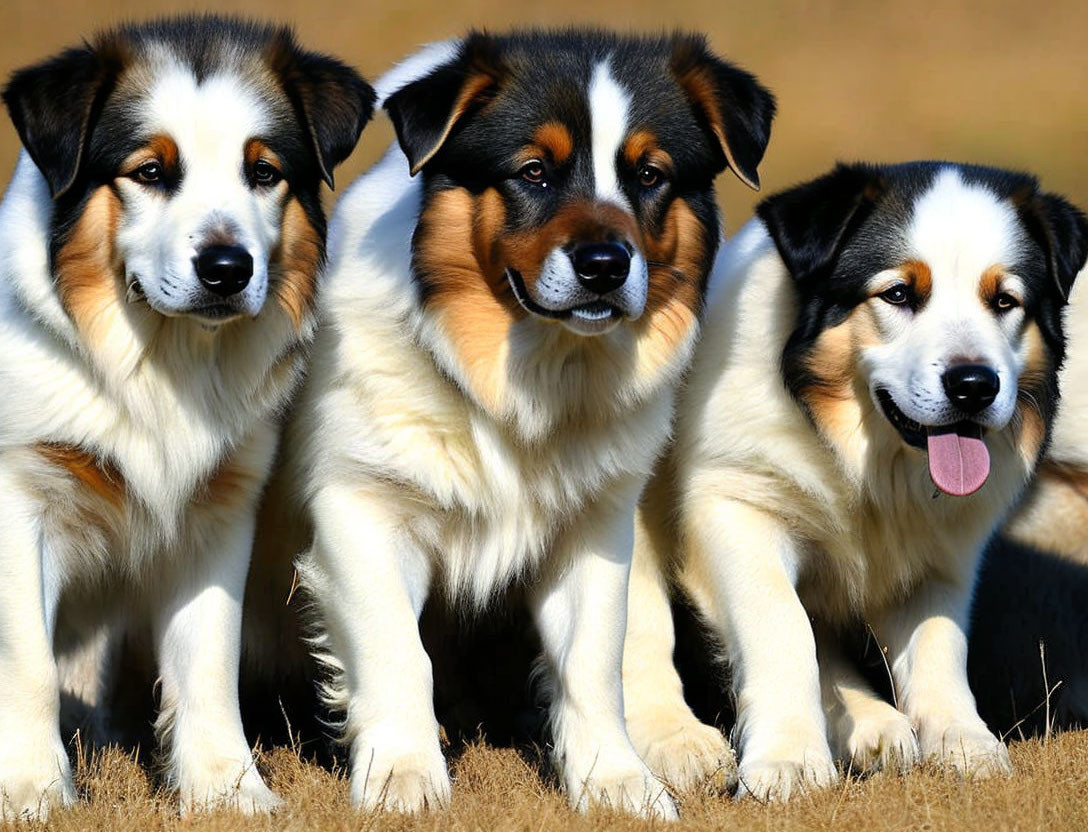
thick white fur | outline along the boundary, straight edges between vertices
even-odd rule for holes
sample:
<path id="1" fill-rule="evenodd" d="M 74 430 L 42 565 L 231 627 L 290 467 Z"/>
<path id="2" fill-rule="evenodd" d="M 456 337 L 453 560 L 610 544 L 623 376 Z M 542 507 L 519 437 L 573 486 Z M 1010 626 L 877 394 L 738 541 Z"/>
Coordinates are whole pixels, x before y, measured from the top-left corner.
<path id="1" fill-rule="evenodd" d="M 267 809 L 279 803 L 256 772 L 240 721 L 237 692 L 242 595 L 252 542 L 256 497 L 269 469 L 276 436 L 275 417 L 299 376 L 298 360 L 284 356 L 308 331 L 298 332 L 278 304 L 267 303 L 256 317 L 215 329 L 189 318 L 163 318 L 143 304 L 118 304 L 96 318 L 91 344 L 62 309 L 49 268 L 47 245 L 52 206 L 45 180 L 24 153 L 0 209 L 0 379 L 5 393 L 0 399 L 0 569 L 0 773 L 4 815 L 43 815 L 51 805 L 71 803 L 75 794 L 58 724 L 59 695 L 54 633 L 61 631 L 93 634 L 123 611 L 150 624 L 161 673 L 160 732 L 168 742 L 167 775 L 180 790 L 182 811 L 224 801 L 245 810 Z M 114 465 L 124 482 L 123 508 L 113 517 L 62 469 L 47 463 L 35 447 L 42 442 L 77 447 Z M 215 505 L 201 501 L 201 489 L 225 460 L 240 473 L 238 491 L 231 500 Z M 187 163 L 199 168 L 199 154 Z"/>
<path id="2" fill-rule="evenodd" d="M 337 209 L 330 232 L 330 269 L 322 307 L 327 322 L 316 340 L 313 365 L 289 432 L 288 479 L 308 481 L 315 529 L 313 548 L 299 568 L 323 616 L 322 646 L 338 673 L 332 693 L 346 710 L 345 736 L 351 744 L 352 794 L 356 803 L 411 811 L 449 801 L 450 785 L 433 711 L 431 669 L 415 621 L 432 585 L 479 607 L 512 581 L 526 580 L 552 686 L 555 755 L 570 801 L 580 808 L 599 801 L 646 813 L 674 816 L 673 804 L 635 752 L 624 728 L 620 674 L 635 501 L 669 430 L 673 385 L 687 360 L 696 333 L 664 365 L 643 354 L 624 325 L 610 333 L 615 361 L 579 358 L 579 336 L 532 316 L 516 323 L 502 359 L 506 362 L 494 409 L 476 399 L 443 329 L 419 306 L 410 268 L 410 240 L 421 206 L 421 183 L 409 177 L 406 158 L 395 148 L 348 191 Z"/>
<path id="3" fill-rule="evenodd" d="M 753 221 L 729 242 L 719 257 L 726 269 L 714 278 L 703 335 L 687 385 L 679 397 L 675 446 L 642 506 L 633 574 L 630 624 L 624 660 L 627 710 L 643 722 L 631 735 L 656 770 L 671 770 L 690 782 L 721 767 L 721 754 L 684 704 L 670 659 L 673 646 L 664 575 L 674 571 L 722 642 L 732 667 L 738 712 L 740 793 L 775 799 L 837 779 L 834 754 L 858 767 L 906 768 L 925 756 L 973 777 L 1009 771 L 1007 752 L 979 718 L 966 678 L 966 620 L 980 547 L 1024 487 L 1032 461 L 1023 459 L 1006 432 L 991 432 L 992 473 L 985 488 L 969 498 L 936 497 L 923 454 L 906 446 L 873 404 L 860 400 L 855 420 L 830 443 L 820 437 L 784 386 L 778 363 L 798 311 L 791 279 L 760 221 Z M 969 207 L 976 195 L 938 178 L 946 200 L 966 197 L 958 225 L 945 216 L 943 249 L 924 234 L 911 240 L 934 265 L 934 291 L 945 293 L 948 304 L 936 317 L 961 309 L 960 333 L 982 333 L 957 349 L 977 349 L 1003 363 L 1003 383 L 1014 388 L 1025 346 L 993 327 L 964 268 L 977 277 L 1008 248 L 1008 236 L 956 234 L 993 212 L 988 206 Z M 869 619 L 888 652 L 900 710 L 880 700 L 839 655 L 831 629 L 855 614 Z M 884 344 L 862 360 L 866 370 L 907 376 L 920 346 L 910 325 L 893 338 L 910 346 L 898 352 Z M 927 335 L 936 343 L 957 323 L 933 320 Z M 660 625 L 635 628 L 647 609 L 659 610 Z M 994 251 L 975 251 L 989 239 Z M 935 361 L 935 343 L 925 355 Z"/>
<path id="4" fill-rule="evenodd" d="M 1080 273 L 1074 286 L 1064 318 L 1067 347 L 1066 360 L 1060 375 L 1062 397 L 1054 425 L 1049 457 L 1058 462 L 1082 470 L 1088 470 L 1088 388 L 1084 381 L 1088 378 L 1088 287 L 1088 268 Z"/>

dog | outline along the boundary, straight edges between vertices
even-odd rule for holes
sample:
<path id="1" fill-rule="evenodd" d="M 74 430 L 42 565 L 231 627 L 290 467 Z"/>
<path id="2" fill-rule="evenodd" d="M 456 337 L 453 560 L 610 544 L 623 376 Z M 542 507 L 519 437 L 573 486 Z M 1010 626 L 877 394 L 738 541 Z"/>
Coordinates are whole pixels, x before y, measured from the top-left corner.
<path id="1" fill-rule="evenodd" d="M 999 733 L 1040 734 L 1055 728 L 1074 728 L 1088 725 L 1088 653 L 1083 636 L 1088 608 L 1088 434 L 1085 429 L 1088 399 L 1083 383 L 1088 367 L 1088 298 L 1083 270 L 1066 308 L 1067 357 L 1059 378 L 1062 395 L 1048 451 L 1023 502 L 988 549 L 980 574 L 973 606 L 969 656 L 969 674 L 982 717 Z"/>
<path id="2" fill-rule="evenodd" d="M 0 706 L 0 786 L 4 816 L 40 816 L 75 799 L 70 766 L 58 725 L 58 658 L 117 621 L 147 623 L 159 665 L 161 703 L 156 725 L 166 747 L 166 780 L 179 790 L 182 812 L 223 803 L 248 811 L 272 809 L 279 803 L 257 772 L 242 730 L 237 693 L 242 597 L 254 531 L 256 501 L 270 468 L 282 410 L 301 376 L 304 347 L 314 334 L 316 278 L 324 257 L 325 224 L 319 189 L 353 148 L 373 108 L 373 91 L 352 69 L 329 57 L 301 49 L 288 29 L 213 17 L 187 17 L 119 28 L 15 74 L 2 95 L 24 147 L 0 210 L 0 235 L 5 253 L 0 293 L 0 372 L 6 392 L 0 407 L 0 557 L 5 578 L 0 592 L 1 672 L 5 681 Z"/>
<path id="3" fill-rule="evenodd" d="M 636 498 L 670 429 L 673 388 L 688 362 L 720 233 L 712 180 L 725 167 L 755 187 L 774 112 L 774 98 L 751 75 L 714 56 L 698 36 L 630 37 L 599 31 L 477 33 L 424 48 L 375 84 L 398 138 L 385 157 L 348 191 L 331 220 L 328 282 L 312 365 L 284 440 L 284 462 L 272 492 L 299 490 L 314 531 L 298 573 L 321 622 L 316 648 L 334 672 L 327 694 L 344 719 L 354 803 L 406 812 L 447 804 L 451 787 L 433 707 L 431 664 L 420 640 L 417 619 L 432 588 L 469 613 L 512 586 L 524 586 L 543 644 L 542 672 L 551 690 L 551 729 L 557 766 L 571 803 L 580 809 L 601 801 L 630 811 L 673 817 L 675 806 L 638 757 L 624 728 L 620 671 Z M 297 547 L 258 547 L 256 573 L 290 562 Z M 300 513 L 276 508 L 268 513 L 284 519 Z M 268 533 L 270 544 L 291 536 Z"/>
<path id="4" fill-rule="evenodd" d="M 633 568 L 624 679 L 627 712 L 643 719 L 632 735 L 653 770 L 694 782 L 716 770 L 725 752 L 675 694 L 681 687 L 669 660 L 673 641 L 664 576 L 672 573 L 725 649 L 736 701 L 740 796 L 778 800 L 837 780 L 836 756 L 857 770 L 909 768 L 923 757 L 969 777 L 1009 773 L 1008 751 L 979 718 L 967 679 L 967 616 L 977 561 L 988 538 L 1020 496 L 1048 442 L 1058 396 L 1058 371 L 1064 356 L 1062 309 L 1088 248 L 1085 216 L 1060 197 L 1041 192 L 1031 176 L 976 166 L 924 162 L 885 166 L 851 164 L 763 201 L 755 218 L 722 249 L 726 269 L 710 289 L 702 339 L 677 410 L 676 440 L 643 502 Z M 898 707 L 878 696 L 842 646 L 858 621 L 869 622 L 886 654 Z"/>

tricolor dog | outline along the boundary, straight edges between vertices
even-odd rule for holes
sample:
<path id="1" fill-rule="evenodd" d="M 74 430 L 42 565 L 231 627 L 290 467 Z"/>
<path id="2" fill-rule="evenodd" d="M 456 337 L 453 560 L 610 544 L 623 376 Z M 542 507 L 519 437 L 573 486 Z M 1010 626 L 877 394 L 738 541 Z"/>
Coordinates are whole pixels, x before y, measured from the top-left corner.
<path id="1" fill-rule="evenodd" d="M 306 484 L 314 526 L 313 545 L 299 568 L 323 623 L 322 648 L 336 672 L 331 691 L 345 714 L 354 801 L 408 812 L 447 803 L 451 785 L 433 709 L 431 668 L 416 621 L 430 592 L 444 592 L 467 610 L 481 607 L 515 581 L 525 584 L 543 641 L 555 758 L 571 803 L 580 808 L 602 801 L 633 811 L 673 816 L 674 805 L 637 755 L 625 730 L 620 674 L 636 501 L 670 428 L 674 385 L 689 361 L 720 232 L 712 180 L 726 167 L 754 186 L 774 111 L 773 99 L 752 76 L 713 56 L 698 36 L 622 37 L 599 31 L 478 35 L 429 47 L 377 84 L 399 142 L 345 197 L 333 218 L 324 326 L 285 447 L 285 481 Z"/>
<path id="2" fill-rule="evenodd" d="M 636 553 L 626 660 L 625 693 L 629 715 L 654 714 L 638 727 L 638 744 L 656 770 L 695 782 L 721 763 L 722 749 L 670 691 L 672 634 L 664 609 L 661 573 L 670 568 L 725 646 L 736 700 L 740 792 L 773 799 L 836 781 L 836 757 L 858 769 L 910 767 L 923 757 L 972 777 L 1009 772 L 1008 751 L 979 718 L 968 684 L 965 627 L 979 552 L 1019 497 L 1047 443 L 1058 397 L 1057 375 L 1064 353 L 1062 310 L 1088 247 L 1086 218 L 1061 198 L 1040 191 L 1033 177 L 998 170 L 939 162 L 887 166 L 849 165 L 762 202 L 756 218 L 722 249 L 723 278 L 710 289 L 704 333 L 681 401 L 673 451 L 645 501 Z M 840 634 L 863 619 L 886 649 L 899 708 L 877 696 L 841 651 Z"/>
<path id="3" fill-rule="evenodd" d="M 353 70 L 330 58 L 300 49 L 287 29 L 212 18 L 188 18 L 117 29 L 14 75 L 3 96 L 25 149 L 0 209 L 0 380 L 0 572 L 0 788 L 4 816 L 40 815 L 75 798 L 69 762 L 59 731 L 57 657 L 123 615 L 150 626 L 161 682 L 157 728 L 166 745 L 166 775 L 179 792 L 183 811 L 218 802 L 257 811 L 279 802 L 260 779 L 242 730 L 237 695 L 242 595 L 253 538 L 255 502 L 271 465 L 280 412 L 301 374 L 302 349 L 313 333 L 316 275 L 324 259 L 325 222 L 319 200 L 321 184 L 350 152 L 371 112 L 374 93 Z"/>

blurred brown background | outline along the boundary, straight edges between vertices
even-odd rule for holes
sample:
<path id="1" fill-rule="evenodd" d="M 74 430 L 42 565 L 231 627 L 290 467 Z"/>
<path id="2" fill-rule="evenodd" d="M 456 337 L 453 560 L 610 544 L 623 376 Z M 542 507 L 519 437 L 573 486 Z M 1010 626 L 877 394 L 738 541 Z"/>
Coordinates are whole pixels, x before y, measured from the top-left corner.
<path id="1" fill-rule="evenodd" d="M 650 5 L 618 0 L 376 0 L 364 3 L 333 0 L 224 0 L 218 4 L 164 0 L 5 0 L 0 8 L 0 72 L 6 77 L 13 69 L 42 58 L 110 23 L 179 11 L 209 9 L 291 21 L 306 45 L 341 56 L 372 79 L 419 44 L 460 33 L 472 25 L 501 29 L 520 24 L 595 23 L 624 29 L 653 30 L 679 27 L 706 31 L 716 49 L 758 74 L 779 95 L 780 113 L 762 170 L 765 193 L 818 173 L 837 159 L 901 160 L 924 157 L 974 161 L 1028 169 L 1040 175 L 1046 187 L 1063 192 L 1085 207 L 1088 199 L 1088 1 L 1072 0 L 1002 3 L 955 0 L 945 2 L 774 0 L 747 3 L 734 0 L 668 0 Z M 358 150 L 337 177 L 342 186 L 377 157 L 393 133 L 381 115 L 366 132 Z M 721 192 L 731 230 L 746 220 L 757 197 L 726 176 Z M 6 121 L 0 131 L 0 178 L 9 175 L 17 152 L 17 136 Z"/>

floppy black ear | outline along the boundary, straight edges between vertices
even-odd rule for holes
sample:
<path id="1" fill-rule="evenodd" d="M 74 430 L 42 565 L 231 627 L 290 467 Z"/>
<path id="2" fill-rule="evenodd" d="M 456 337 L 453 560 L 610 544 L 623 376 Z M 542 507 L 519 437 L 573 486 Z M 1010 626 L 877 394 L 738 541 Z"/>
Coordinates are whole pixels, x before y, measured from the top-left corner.
<path id="1" fill-rule="evenodd" d="M 776 108 L 774 96 L 752 75 L 715 56 L 707 47 L 705 39 L 699 36 L 680 35 L 675 38 L 671 63 L 672 71 L 723 153 L 723 168 L 726 164 L 740 180 L 756 191 L 760 186 L 758 167 L 766 149 Z"/>
<path id="2" fill-rule="evenodd" d="M 394 125 L 399 143 L 409 161 L 411 175 L 415 175 L 437 154 L 460 119 L 498 85 L 503 73 L 501 61 L 494 40 L 484 33 L 470 33 L 462 43 L 456 58 L 433 70 L 429 74 L 406 85 L 388 97 L 384 104 Z"/>
<path id="3" fill-rule="evenodd" d="M 54 200 L 64 194 L 77 179 L 84 161 L 84 152 L 98 115 L 122 68 L 123 56 L 120 48 L 115 45 L 85 46 L 64 51 L 56 57 L 16 72 L 4 90 L 3 99 L 23 145 L 45 178 Z"/>
<path id="4" fill-rule="evenodd" d="M 1063 198 L 1053 194 L 1039 194 L 1021 207 L 1021 215 L 1030 231 L 1046 252 L 1049 274 L 1063 301 L 1067 302 L 1076 276 L 1085 266 L 1088 259 L 1088 220 L 1082 212 Z"/>
<path id="5" fill-rule="evenodd" d="M 372 117 L 375 100 L 375 91 L 354 69 L 329 56 L 300 49 L 289 30 L 284 30 L 273 50 L 271 62 L 280 75 L 285 91 L 295 107 L 298 118 L 308 132 L 322 178 L 330 188 L 334 187 L 333 170 L 351 154 L 363 129 Z"/>
<path id="6" fill-rule="evenodd" d="M 768 229 L 779 252 L 791 275 L 799 281 L 825 276 L 833 266 L 841 247 L 848 238 L 850 230 L 866 215 L 885 188 L 878 168 L 862 165 L 840 165 L 830 173 L 817 179 L 772 196 L 760 203 L 756 212 Z"/>

